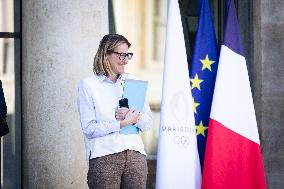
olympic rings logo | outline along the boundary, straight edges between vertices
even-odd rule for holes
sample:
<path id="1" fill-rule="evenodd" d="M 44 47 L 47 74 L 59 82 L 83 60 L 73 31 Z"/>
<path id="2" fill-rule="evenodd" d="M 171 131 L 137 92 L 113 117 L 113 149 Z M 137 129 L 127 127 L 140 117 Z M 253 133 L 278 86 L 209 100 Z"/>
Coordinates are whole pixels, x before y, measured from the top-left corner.
<path id="1" fill-rule="evenodd" d="M 180 145 L 181 145 L 185 147 L 189 147 L 188 146 L 190 143 L 190 138 L 187 136 L 175 136 L 174 139 L 174 143 Z"/>

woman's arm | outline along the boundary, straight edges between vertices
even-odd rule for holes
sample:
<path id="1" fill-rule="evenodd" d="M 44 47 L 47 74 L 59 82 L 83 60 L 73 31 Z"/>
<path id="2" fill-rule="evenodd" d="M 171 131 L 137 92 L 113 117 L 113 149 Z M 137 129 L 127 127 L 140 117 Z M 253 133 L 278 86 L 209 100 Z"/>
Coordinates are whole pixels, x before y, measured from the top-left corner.
<path id="1" fill-rule="evenodd" d="M 129 120 L 130 114 L 131 114 L 131 122 L 128 121 L 127 125 L 128 124 L 136 124 L 137 122 L 137 127 L 142 131 L 146 131 L 150 129 L 152 126 L 152 113 L 150 109 L 149 104 L 145 102 L 143 112 L 138 112 L 138 110 L 133 109 L 129 110 L 128 108 L 119 108 L 116 112 L 116 119 L 122 124 L 124 121 Z M 129 116 L 125 116 L 128 114 Z"/>
<path id="2" fill-rule="evenodd" d="M 145 101 L 144 106 L 143 112 L 140 112 L 140 119 L 137 124 L 138 128 L 142 131 L 146 131 L 150 129 L 152 127 L 153 121 L 153 116 L 148 103 L 146 102 Z"/>
<path id="3" fill-rule="evenodd" d="M 2 82 L 0 80 L 0 120 L 2 120 L 6 117 L 7 113 L 7 108 L 4 95 L 2 86 Z"/>

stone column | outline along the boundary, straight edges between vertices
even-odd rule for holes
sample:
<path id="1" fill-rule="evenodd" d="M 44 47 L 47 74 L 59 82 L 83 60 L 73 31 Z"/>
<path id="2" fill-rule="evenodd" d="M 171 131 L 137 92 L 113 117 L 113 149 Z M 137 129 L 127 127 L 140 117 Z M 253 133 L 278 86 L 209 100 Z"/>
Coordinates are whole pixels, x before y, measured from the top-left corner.
<path id="1" fill-rule="evenodd" d="M 23 168 L 22 172 L 23 188 L 30 189 L 34 188 L 38 189 L 42 188 L 61 189 L 65 188 L 70 189 L 87 188 L 86 181 L 86 169 L 85 152 L 82 132 L 80 127 L 79 118 L 76 106 L 77 86 L 80 79 L 92 74 L 92 65 L 94 56 L 98 46 L 99 41 L 104 34 L 108 33 L 108 1 L 102 0 L 92 1 L 94 0 L 39 0 L 35 1 L 31 0 L 27 0 L 22 5 L 22 13 L 23 17 L 22 24 L 22 99 L 22 156 Z"/>
<path id="2" fill-rule="evenodd" d="M 283 59 L 284 45 L 283 31 L 284 31 L 284 0 L 276 0 L 272 1 L 268 0 L 259 0 L 253 1 L 254 15 L 254 68 L 253 72 L 255 81 L 254 86 L 255 93 L 254 97 L 258 124 L 260 133 L 261 144 L 267 184 L 268 188 L 283 188 L 284 182 L 284 149 L 284 131 L 283 127 L 284 119 L 284 63 Z"/>

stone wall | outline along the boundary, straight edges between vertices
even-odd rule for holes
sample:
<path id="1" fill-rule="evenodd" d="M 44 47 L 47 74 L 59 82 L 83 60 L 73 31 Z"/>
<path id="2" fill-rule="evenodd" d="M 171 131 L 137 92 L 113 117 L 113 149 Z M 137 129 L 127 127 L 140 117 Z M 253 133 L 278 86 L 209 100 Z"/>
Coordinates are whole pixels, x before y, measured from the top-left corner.
<path id="1" fill-rule="evenodd" d="M 283 36 L 284 26 L 284 1 L 280 0 L 259 0 L 253 1 L 254 15 L 254 31 L 253 49 L 254 53 L 253 57 L 254 61 L 254 67 L 253 71 L 254 79 L 254 98 L 257 118 L 260 134 L 261 144 L 267 184 L 268 188 L 273 189 L 283 188 L 284 182 L 284 131 L 283 127 L 284 119 L 284 62 L 283 58 L 284 48 L 284 40 Z"/>
<path id="2" fill-rule="evenodd" d="M 78 113 L 76 109 L 76 102 L 77 86 L 80 79 L 92 74 L 92 65 L 94 56 L 98 46 L 99 41 L 104 34 L 108 33 L 108 1 L 102 0 L 92 1 L 94 0 L 74 0 L 70 1 L 66 0 L 27 0 L 22 5 L 22 53 L 22 156 L 22 160 L 23 168 L 22 172 L 23 188 L 34 189 L 46 188 L 59 189 L 67 188 L 70 189 L 87 188 L 86 181 L 86 167 L 84 141 L 80 126 Z"/>

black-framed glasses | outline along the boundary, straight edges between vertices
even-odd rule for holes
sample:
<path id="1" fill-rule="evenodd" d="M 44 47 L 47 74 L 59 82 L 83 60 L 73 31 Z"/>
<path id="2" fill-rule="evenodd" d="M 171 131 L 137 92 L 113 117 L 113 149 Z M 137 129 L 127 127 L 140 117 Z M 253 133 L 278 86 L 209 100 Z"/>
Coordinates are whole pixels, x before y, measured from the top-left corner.
<path id="1" fill-rule="evenodd" d="M 107 51 L 113 53 L 117 54 L 120 60 L 125 60 L 126 56 L 128 60 L 131 60 L 133 56 L 133 53 L 120 53 L 115 51 L 109 50 Z"/>

